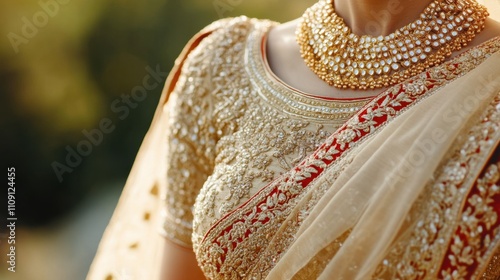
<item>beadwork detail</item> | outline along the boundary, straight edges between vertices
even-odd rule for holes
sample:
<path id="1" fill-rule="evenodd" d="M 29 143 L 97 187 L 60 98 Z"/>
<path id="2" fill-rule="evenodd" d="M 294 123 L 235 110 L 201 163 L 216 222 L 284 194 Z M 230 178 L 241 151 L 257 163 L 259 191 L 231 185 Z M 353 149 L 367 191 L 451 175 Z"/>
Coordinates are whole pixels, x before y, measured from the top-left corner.
<path id="1" fill-rule="evenodd" d="M 253 80 L 254 76 L 248 74 L 248 68 L 262 61 L 262 54 L 245 59 L 246 51 L 245 46 L 259 44 L 273 23 L 265 21 L 241 20 L 234 21 L 225 28 L 214 33 L 213 37 L 218 43 L 211 52 L 210 74 L 212 87 L 210 98 L 214 108 L 212 117 L 219 139 L 215 148 L 216 154 L 214 170 L 202 187 L 196 200 L 194 211 L 195 215 L 193 223 L 193 245 L 196 250 L 207 230 L 219 219 L 243 203 L 276 177 L 292 168 L 312 152 L 345 121 L 356 112 L 324 112 L 316 109 L 324 106 L 339 107 L 336 101 L 318 103 L 312 98 L 301 103 L 294 99 L 294 92 L 279 90 L 266 79 Z M 302 103 L 312 109 L 307 116 L 290 112 Z M 280 96 L 290 97 L 290 101 L 277 108 L 272 101 Z M 334 118 L 338 121 L 326 124 L 324 120 Z"/>
<path id="2" fill-rule="evenodd" d="M 197 257 L 207 277 L 235 279 L 250 277 L 263 278 L 293 240 L 289 232 L 282 232 L 284 238 L 272 245 L 275 250 L 263 252 L 262 241 L 274 236 L 290 214 L 290 209 L 306 192 L 307 184 L 314 179 L 330 165 L 345 156 L 368 136 L 376 133 L 377 129 L 430 94 L 478 65 L 492 52 L 499 49 L 499 40 L 494 40 L 477 49 L 482 54 L 474 58 L 471 51 L 451 61 L 436 67 L 386 91 L 364 107 L 360 112 L 332 135 L 318 150 L 284 176 L 279 178 L 287 180 L 276 180 L 258 191 L 253 197 L 221 219 L 207 232 L 196 248 Z M 307 215 L 307 211 L 298 213 L 299 221 Z M 290 224 L 292 230 L 301 224 Z M 265 259 L 261 262 L 261 256 Z"/>
<path id="3" fill-rule="evenodd" d="M 335 12 L 333 6 L 333 0 L 321 0 L 306 11 L 303 16 L 296 33 L 302 56 L 309 68 L 327 83 L 336 87 L 357 89 L 378 88 L 396 84 L 433 66 L 441 63 L 455 51 L 459 50 L 470 42 L 484 27 L 484 22 L 488 15 L 487 9 L 472 0 L 461 0 L 433 1 L 415 22 L 401 28 L 389 35 L 375 37 L 367 35 L 359 36 L 353 33 L 340 17 Z"/>
<path id="4" fill-rule="evenodd" d="M 251 56 L 246 50 L 246 46 L 259 46 L 265 34 L 275 23 L 267 21 L 259 21 L 242 17 L 218 21 L 216 30 L 201 42 L 199 46 L 189 54 L 179 79 L 165 109 L 169 119 L 169 131 L 167 137 L 167 195 L 165 203 L 163 235 L 184 247 L 197 246 L 206 230 L 221 217 L 238 206 L 262 187 L 301 161 L 305 156 L 313 151 L 334 131 L 366 103 L 367 99 L 347 102 L 318 100 L 312 97 L 302 96 L 291 90 L 285 90 L 266 78 L 263 72 L 262 53 L 253 51 Z M 303 105 L 308 107 L 307 114 L 296 113 Z M 274 100 L 288 100 L 280 103 Z"/>

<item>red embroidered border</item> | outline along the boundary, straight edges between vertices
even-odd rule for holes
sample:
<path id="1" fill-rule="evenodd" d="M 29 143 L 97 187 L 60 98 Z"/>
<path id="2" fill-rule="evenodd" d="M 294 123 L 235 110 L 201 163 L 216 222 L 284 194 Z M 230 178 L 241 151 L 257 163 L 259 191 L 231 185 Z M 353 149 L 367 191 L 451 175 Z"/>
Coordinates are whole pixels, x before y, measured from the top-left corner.
<path id="1" fill-rule="evenodd" d="M 235 248 L 253 233 L 249 229 L 245 229 L 243 237 L 233 238 L 230 244 L 222 244 L 218 241 L 221 237 L 228 236 L 233 229 L 233 225 L 248 220 L 242 217 L 250 217 L 253 224 L 258 223 L 263 226 L 269 222 L 272 218 L 261 219 L 263 213 L 272 210 L 284 209 L 287 203 L 300 195 L 301 191 L 294 190 L 292 194 L 286 187 L 292 187 L 297 186 L 303 190 L 324 171 L 326 167 L 344 154 L 353 145 L 373 133 L 388 121 L 413 105 L 435 89 L 460 76 L 463 71 L 461 63 L 471 63 L 465 59 L 460 60 L 465 54 L 438 67 L 434 68 L 388 90 L 381 94 L 361 109 L 358 113 L 335 132 L 312 154 L 293 169 L 275 180 L 263 188 L 247 201 L 217 221 L 207 232 L 202 240 L 200 250 L 204 247 L 208 246 L 213 249 L 215 244 L 220 257 L 220 260 L 213 264 L 218 273 L 226 259 L 226 254 Z M 266 207 L 267 200 L 274 195 L 283 199 L 271 207 Z M 232 215 L 236 217 L 231 224 L 222 229 L 218 228 Z M 490 44 L 494 45 L 497 40 L 492 40 L 488 44 L 484 44 L 482 50 L 486 53 L 490 52 L 488 48 Z M 208 238 L 215 229 L 219 230 L 216 236 L 211 238 L 211 245 L 206 244 Z M 267 197 L 259 202 L 254 201 L 256 197 L 262 195 L 265 191 Z M 348 142 L 341 139 L 349 133 L 355 133 L 355 135 L 348 135 Z M 249 204 L 254 205 L 251 209 L 244 210 Z M 211 253 L 207 251 L 205 257 L 210 258 Z M 294 181 L 290 178 L 299 178 Z"/>
<path id="2" fill-rule="evenodd" d="M 481 243 L 480 248 L 488 248 L 487 244 L 484 243 L 487 236 L 494 236 L 500 226 L 500 193 L 498 193 L 490 198 L 493 200 L 488 204 L 494 211 L 497 216 L 496 221 L 489 228 L 484 222 L 480 222 L 480 226 L 484 229 L 480 237 Z M 458 268 L 453 265 L 450 256 L 454 256 L 452 247 L 454 243 L 452 237 L 452 241 L 449 245 L 439 271 L 442 272 L 448 271 L 452 272 Z M 476 208 L 471 203 L 469 199 L 476 195 L 481 195 L 477 179 L 466 199 L 459 217 L 461 219 L 464 212 L 469 208 Z M 472 279 L 479 265 L 478 261 L 482 256 L 475 254 L 469 259 L 474 262 L 471 264 L 467 264 L 465 279 Z M 498 164 L 500 161 L 500 150 L 497 149 L 483 169 L 479 178 L 484 178 L 488 168 L 493 164 Z M 466 246 L 469 245 L 469 238 L 470 233 L 462 232 L 461 227 L 457 227 L 454 236 L 459 238 Z M 494 184 L 498 186 L 500 182 L 500 177 Z M 438 278 L 443 275 L 438 274 Z"/>
<path id="3" fill-rule="evenodd" d="M 285 195 L 287 199 L 279 204 L 284 205 L 300 194 L 286 195 L 284 191 L 279 188 L 282 184 L 291 184 L 290 180 L 292 173 L 300 173 L 308 169 L 311 176 L 295 182 L 304 189 L 326 169 L 316 165 L 310 165 L 311 157 L 316 161 L 322 161 L 325 167 L 332 163 L 348 150 L 355 143 L 374 132 L 378 128 L 384 125 L 390 117 L 407 108 L 424 95 L 436 87 L 435 80 L 431 79 L 430 72 L 424 73 L 425 88 L 420 93 L 412 95 L 407 94 L 406 88 L 419 80 L 412 80 L 402 85 L 397 85 L 395 90 L 389 90 L 377 97 L 363 108 L 349 121 L 341 127 L 324 143 L 308 158 L 303 161 L 290 172 L 277 179 L 262 189 L 249 200 L 219 220 L 205 235 L 203 241 L 203 243 L 211 231 L 215 228 L 223 221 L 240 209 L 252 202 L 253 198 L 257 196 L 261 193 L 270 189 L 268 196 L 277 195 Z M 269 222 L 270 218 L 263 220 L 257 220 L 260 214 L 266 201 L 261 201 L 255 208 L 259 209 L 254 214 L 251 210 L 240 215 L 245 216 L 254 216 L 253 222 L 258 222 L 265 224 Z M 349 130 L 356 131 L 356 136 L 351 140 L 349 144 L 340 142 L 339 139 L 342 133 Z M 363 130 L 356 128 L 351 125 L 353 119 L 364 120 L 372 119 L 370 125 Z M 224 254 L 227 253 L 227 247 L 236 247 L 242 240 L 238 240 L 222 249 L 225 251 L 222 255 L 222 264 L 225 260 Z M 230 225 L 220 232 L 218 236 L 222 236 L 229 233 L 234 228 Z M 448 65 L 448 70 L 458 70 L 458 63 Z M 394 103 L 390 111 L 386 108 L 388 103 Z M 251 233 L 248 229 L 245 233 L 245 238 L 249 237 Z M 235 223 L 245 220 L 241 218 L 233 222 Z M 214 242 L 220 245 L 218 241 L 214 239 Z M 377 112 L 380 108 L 384 111 Z M 406 98 L 411 95 L 411 99 Z"/>

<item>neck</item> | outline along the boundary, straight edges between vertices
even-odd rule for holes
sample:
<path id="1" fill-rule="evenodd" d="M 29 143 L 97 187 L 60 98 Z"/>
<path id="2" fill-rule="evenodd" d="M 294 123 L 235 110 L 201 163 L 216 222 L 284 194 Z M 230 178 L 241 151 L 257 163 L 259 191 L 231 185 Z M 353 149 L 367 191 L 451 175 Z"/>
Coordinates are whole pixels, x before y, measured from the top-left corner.
<path id="1" fill-rule="evenodd" d="M 344 19 L 345 23 L 350 27 L 353 32 L 358 35 L 369 35 L 373 36 L 386 35 L 392 33 L 397 29 L 406 25 L 416 20 L 423 11 L 433 0 L 334 0 L 334 6 L 335 12 Z"/>

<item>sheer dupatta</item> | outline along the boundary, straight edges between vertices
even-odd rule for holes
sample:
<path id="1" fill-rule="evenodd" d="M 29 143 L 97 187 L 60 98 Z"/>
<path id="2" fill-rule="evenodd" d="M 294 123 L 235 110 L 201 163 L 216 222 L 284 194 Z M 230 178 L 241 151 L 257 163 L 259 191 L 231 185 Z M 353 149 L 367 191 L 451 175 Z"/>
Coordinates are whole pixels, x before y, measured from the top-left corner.
<path id="1" fill-rule="evenodd" d="M 463 218 L 457 204 L 465 203 L 466 194 L 471 192 L 475 181 L 500 141 L 499 127 L 500 113 L 498 109 L 500 89 L 499 68 L 500 54 L 497 54 L 463 77 L 445 86 L 411 110 L 396 118 L 375 136 L 357 149 L 355 157 L 343 173 L 332 183 L 328 178 L 334 171 L 327 170 L 310 188 L 325 193 L 304 221 L 296 235 L 296 240 L 280 260 L 268 278 L 290 279 L 304 268 L 325 269 L 318 273 L 320 279 L 365 279 L 370 278 L 381 264 L 380 270 L 397 260 L 386 258 L 397 239 L 402 239 L 413 230 L 424 230 L 426 221 L 421 214 L 437 214 L 431 210 L 422 209 L 422 205 L 430 205 L 431 194 L 425 191 L 436 192 L 434 188 L 455 188 L 463 193 L 463 197 L 458 195 L 443 221 L 435 221 L 435 231 L 448 229 L 443 225 L 439 228 L 440 222 L 456 223 Z M 437 274 L 444 259 L 434 256 L 425 256 L 436 261 L 427 267 L 417 263 L 413 272 L 417 275 L 407 275 L 396 267 L 385 278 L 401 277 L 444 278 L 447 274 Z M 470 256 L 462 256 L 470 259 L 469 267 L 477 256 L 482 261 L 498 243 L 481 245 L 490 247 L 484 253 L 477 247 Z M 328 255 L 320 252 L 326 248 L 336 249 L 336 253 L 321 266 L 315 267 L 310 262 Z M 453 244 L 451 237 L 456 233 L 452 230 L 442 236 L 440 242 Z M 442 184 L 449 176 L 464 177 L 451 184 Z M 493 240 L 498 241 L 498 223 L 495 228 L 489 228 Z M 459 153 L 467 153 L 465 161 L 461 163 Z M 446 256 L 446 252 L 437 250 L 431 254 Z M 499 208 L 490 213 L 493 217 L 500 213 Z M 426 244 L 421 244 L 420 252 L 424 253 Z M 427 246 L 433 241 L 430 235 Z M 472 144 L 474 151 L 467 150 Z M 454 170 L 455 164 L 462 167 Z M 387 272 L 377 271 L 381 275 Z M 466 159 L 475 158 L 471 162 Z"/>
<path id="2" fill-rule="evenodd" d="M 262 189 L 249 200 L 221 219 L 207 232 L 196 255 L 208 277 L 236 278 L 301 279 L 343 279 L 392 278 L 411 271 L 421 278 L 445 275 L 439 271 L 454 266 L 459 267 L 462 263 L 445 264 L 449 247 L 456 245 L 461 216 L 467 205 L 467 198 L 500 139 L 500 113 L 497 108 L 500 85 L 500 53 L 494 53 L 500 48 L 500 39 L 496 38 L 442 65 L 434 68 L 390 89 L 378 96 L 338 130 L 316 151 L 300 164 Z M 497 224 L 490 222 L 484 226 L 483 235 L 489 241 L 481 240 L 467 264 L 476 262 L 478 270 L 482 269 L 500 237 Z M 398 265 L 397 257 L 413 257 L 403 246 L 419 242 L 431 249 L 431 256 L 424 255 L 421 262 Z M 446 187 L 460 194 L 443 210 L 445 217 L 434 211 L 433 195 Z M 430 226 L 430 232 L 442 230 L 435 239 L 414 237 L 413 233 Z M 480 217 L 496 217 L 497 208 L 493 207 L 491 213 Z M 432 214 L 436 221 L 427 221 L 422 214 Z M 498 201 L 500 197 L 491 194 L 490 200 Z M 452 218 L 450 227 L 441 224 Z M 439 184 L 447 179 L 456 184 Z M 448 200 L 443 196 L 439 206 Z M 475 143 L 480 145 L 468 152 Z M 450 177 L 464 177 L 453 181 Z M 465 170 L 452 168 L 466 166 Z"/>
<path id="3" fill-rule="evenodd" d="M 213 23 L 202 30 L 188 42 L 177 59 L 173 68 L 168 76 L 150 128 L 143 141 L 117 206 L 102 238 L 87 277 L 88 280 L 99 279 L 158 279 L 159 275 L 165 239 L 160 233 L 162 218 L 160 214 L 163 207 L 162 202 L 165 180 L 165 159 L 160 158 L 164 154 L 166 131 L 168 127 L 168 112 L 165 112 L 165 105 L 181 74 L 181 70 L 190 52 L 198 46 L 201 41 L 215 30 L 224 25 L 227 20 L 221 20 Z"/>

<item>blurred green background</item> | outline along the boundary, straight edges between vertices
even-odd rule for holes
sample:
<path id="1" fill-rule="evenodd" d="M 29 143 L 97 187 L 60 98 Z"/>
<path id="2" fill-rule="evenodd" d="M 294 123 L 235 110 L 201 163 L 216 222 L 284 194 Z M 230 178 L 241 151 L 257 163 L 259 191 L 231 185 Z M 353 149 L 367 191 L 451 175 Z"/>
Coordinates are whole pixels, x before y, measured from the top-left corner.
<path id="1" fill-rule="evenodd" d="M 288 21 L 298 16 L 315 1 L 253 0 L 217 0 L 213 1 L 189 0 L 180 1 L 164 0 L 133 1 L 129 0 L 26 0 L 6 1 L 0 2 L 0 91 L 1 161 L 4 172 L 9 167 L 16 168 L 16 273 L 7 272 L 7 228 L 2 226 L 0 239 L 1 253 L 0 279 L 65 279 L 84 279 L 101 235 L 114 207 L 140 144 L 148 127 L 163 86 L 163 81 L 147 93 L 147 97 L 134 108 L 127 106 L 130 111 L 127 115 L 112 108 L 114 103 L 125 104 L 122 95 L 129 95 L 134 87 L 142 85 L 148 67 L 168 72 L 185 43 L 199 30 L 214 20 L 244 14 L 251 17 L 268 18 L 278 21 Z M 102 119 L 109 119 L 115 129 L 88 147 L 80 147 L 87 138 L 84 131 L 90 132 L 98 129 Z M 66 156 L 79 148 L 87 154 L 79 160 L 73 157 L 74 167 L 68 165 Z M 2 224 L 6 221 L 6 208 L 1 210 Z M 1 196 L 8 194 L 6 185 Z"/>
<path id="2" fill-rule="evenodd" d="M 15 274 L 7 271 L 7 233 L 5 225 L 0 230 L 0 279 L 49 279 L 53 280 L 84 279 L 101 235 L 114 207 L 140 144 L 149 125 L 162 88 L 162 83 L 147 92 L 146 98 L 129 109 L 129 114 L 118 113 L 113 104 L 125 104 L 122 95 L 129 95 L 136 86 L 141 86 L 143 78 L 148 74 L 147 67 L 168 72 L 181 49 L 193 34 L 214 20 L 244 14 L 251 17 L 266 18 L 282 22 L 299 17 L 305 8 L 317 1 L 281 0 L 186 0 L 182 1 L 162 0 L 133 1 L 129 0 L 23 0 L 9 1 L 3 0 L 0 5 L 0 125 L 2 133 L 0 155 L 4 172 L 9 167 L 16 167 L 16 247 L 17 265 Z M 81 142 L 87 141 L 86 133 L 98 129 L 103 119 L 111 123 L 115 130 L 104 134 L 87 151 Z M 79 159 L 72 158 L 75 167 L 67 166 L 68 151 L 82 149 L 87 155 Z M 2 225 L 6 220 L 6 209 L 1 211 Z M 499 0 L 489 0 L 498 6 Z M 6 185 L 2 194 L 8 194 Z M 59 174 L 53 170 L 58 167 Z"/>

